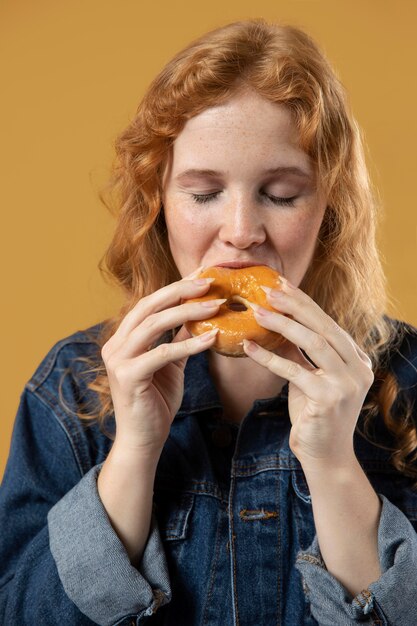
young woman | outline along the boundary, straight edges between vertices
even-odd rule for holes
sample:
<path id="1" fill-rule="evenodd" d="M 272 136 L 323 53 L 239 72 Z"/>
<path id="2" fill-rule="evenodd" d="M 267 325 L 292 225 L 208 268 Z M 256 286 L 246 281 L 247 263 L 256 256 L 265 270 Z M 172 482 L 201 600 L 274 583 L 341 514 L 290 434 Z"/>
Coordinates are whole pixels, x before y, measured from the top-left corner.
<path id="1" fill-rule="evenodd" d="M 417 329 L 386 316 L 385 281 L 375 242 L 377 212 L 368 181 L 359 133 L 340 83 L 314 42 L 298 29 L 270 24 L 261 19 L 234 23 L 208 33 L 179 53 L 153 81 L 130 126 L 120 135 L 112 187 L 119 207 L 116 231 L 105 257 L 105 267 L 123 289 L 127 299 L 118 316 L 59 341 L 41 363 L 22 394 L 1 495 L 1 621 L 5 624 L 77 624 L 251 625 L 374 624 L 415 626 L 417 611 L 417 542 L 416 393 Z M 272 312 L 253 305 L 258 325 L 282 334 L 287 341 L 274 352 L 245 341 L 245 358 L 229 358 L 212 350 L 216 335 L 191 336 L 184 323 L 213 316 L 220 303 L 208 307 L 188 300 L 207 293 L 211 284 L 197 279 L 202 267 L 268 265 L 284 276 L 282 291 L 267 293 Z"/>

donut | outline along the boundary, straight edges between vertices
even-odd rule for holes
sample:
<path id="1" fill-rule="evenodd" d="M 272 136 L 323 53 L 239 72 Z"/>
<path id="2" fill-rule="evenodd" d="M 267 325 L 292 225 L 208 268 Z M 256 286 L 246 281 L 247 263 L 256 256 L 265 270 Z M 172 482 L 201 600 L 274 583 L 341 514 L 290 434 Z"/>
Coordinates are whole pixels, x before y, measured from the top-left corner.
<path id="1" fill-rule="evenodd" d="M 260 284 L 276 289 L 280 288 L 279 273 L 270 267 L 262 265 L 241 268 L 213 267 L 206 268 L 199 274 L 198 278 L 211 277 L 215 279 L 210 285 L 208 292 L 202 297 L 188 299 L 187 303 L 222 298 L 227 298 L 226 302 L 220 306 L 218 312 L 215 316 L 202 320 L 191 320 L 186 322 L 185 326 L 192 335 L 196 336 L 215 328 L 219 329 L 215 342 L 211 349 L 222 355 L 233 357 L 246 357 L 243 347 L 243 339 L 253 340 L 261 346 L 269 350 L 274 350 L 286 340 L 282 335 L 261 327 L 256 321 L 253 310 L 247 302 L 248 300 L 270 310 L 274 310 L 267 301 L 265 292 L 261 289 Z"/>

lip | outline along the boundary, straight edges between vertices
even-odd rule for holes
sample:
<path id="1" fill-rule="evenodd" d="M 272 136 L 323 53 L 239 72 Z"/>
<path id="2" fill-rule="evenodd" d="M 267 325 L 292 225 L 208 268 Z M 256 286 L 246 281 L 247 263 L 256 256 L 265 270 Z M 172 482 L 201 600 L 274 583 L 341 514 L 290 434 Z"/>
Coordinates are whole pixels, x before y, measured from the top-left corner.
<path id="1" fill-rule="evenodd" d="M 254 261 L 228 261 L 230 262 L 225 262 L 216 264 L 216 267 L 222 267 L 236 269 L 244 268 L 254 266 L 267 265 L 264 263 L 262 263 Z"/>

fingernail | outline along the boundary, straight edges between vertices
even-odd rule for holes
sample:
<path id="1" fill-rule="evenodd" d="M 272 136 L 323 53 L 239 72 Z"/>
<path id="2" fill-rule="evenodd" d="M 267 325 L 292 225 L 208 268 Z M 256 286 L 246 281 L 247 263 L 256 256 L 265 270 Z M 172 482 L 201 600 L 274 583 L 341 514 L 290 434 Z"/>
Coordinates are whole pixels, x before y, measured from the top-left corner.
<path id="1" fill-rule="evenodd" d="M 208 277 L 206 278 L 201 278 L 193 280 L 193 283 L 197 285 L 205 285 L 210 283 L 214 281 L 215 279 L 216 278 Z"/>
<path id="2" fill-rule="evenodd" d="M 244 339 L 243 342 L 244 348 L 250 352 L 254 352 L 258 350 L 258 345 L 255 343 L 249 340 Z"/>
<path id="3" fill-rule="evenodd" d="M 281 275 L 279 279 L 281 283 L 285 288 L 285 286 L 289 287 L 293 289 L 296 289 L 296 287 L 290 282 L 285 278 L 282 276 Z"/>
<path id="4" fill-rule="evenodd" d="M 261 289 L 269 296 L 272 298 L 279 298 L 286 294 L 281 290 L 275 289 L 261 285 Z"/>
<path id="5" fill-rule="evenodd" d="M 213 300 L 209 300 L 201 301 L 199 304 L 204 307 L 213 308 L 222 304 L 228 300 L 226 299 L 215 299 Z"/>
<path id="6" fill-rule="evenodd" d="M 266 316 L 272 314 L 273 312 L 262 307 L 254 303 L 248 301 L 249 306 L 252 308 L 255 313 L 262 316 Z"/>
<path id="7" fill-rule="evenodd" d="M 218 333 L 219 329 L 217 328 L 218 329 L 213 329 L 204 333 L 203 334 L 199 336 L 199 341 L 203 343 L 206 342 L 208 342 L 210 340 Z"/>

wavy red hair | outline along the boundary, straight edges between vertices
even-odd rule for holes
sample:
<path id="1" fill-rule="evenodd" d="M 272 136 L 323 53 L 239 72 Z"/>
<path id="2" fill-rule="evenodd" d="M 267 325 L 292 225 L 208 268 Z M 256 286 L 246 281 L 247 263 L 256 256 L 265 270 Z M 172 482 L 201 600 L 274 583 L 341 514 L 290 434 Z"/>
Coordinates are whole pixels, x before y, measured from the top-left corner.
<path id="1" fill-rule="evenodd" d="M 369 427 L 379 412 L 396 441 L 391 460 L 396 469 L 412 477 L 417 485 L 417 471 L 413 464 L 417 457 L 416 427 L 411 418 L 411 406 L 404 395 L 404 415 L 394 417 L 391 410 L 396 399 L 403 391 L 388 366 L 388 357 L 398 348 L 406 331 L 403 325 L 393 324 L 385 314 L 388 302 L 385 278 L 376 244 L 376 229 L 380 210 L 371 187 L 365 163 L 361 133 L 352 115 L 344 89 L 327 60 L 313 40 L 304 32 L 292 26 L 268 23 L 263 19 L 251 19 L 226 25 L 205 34 L 178 53 L 162 70 L 150 85 L 131 122 L 117 139 L 113 175 L 102 195 L 103 201 L 116 215 L 116 226 L 113 238 L 99 266 L 101 271 L 123 290 L 125 302 L 118 314 L 105 322 L 97 343 L 97 359 L 88 361 L 87 373 L 97 375 L 88 387 L 97 394 L 97 406 L 86 413 L 81 410 L 78 414 L 81 419 L 96 420 L 103 426 L 112 413 L 112 403 L 106 372 L 100 356 L 100 348 L 115 331 L 125 315 L 141 298 L 180 277 L 170 253 L 162 207 L 162 177 L 173 142 L 189 119 L 207 108 L 224 102 L 243 90 L 253 90 L 268 100 L 288 107 L 299 132 L 300 144 L 314 163 L 319 184 L 329 201 L 319 235 L 314 259 L 300 286 L 344 329 L 371 358 L 376 379 L 364 407 L 363 435 L 369 437 Z"/>

